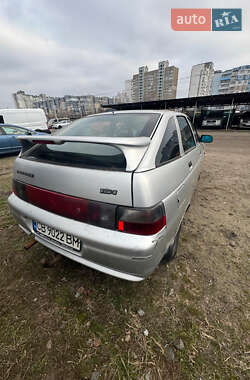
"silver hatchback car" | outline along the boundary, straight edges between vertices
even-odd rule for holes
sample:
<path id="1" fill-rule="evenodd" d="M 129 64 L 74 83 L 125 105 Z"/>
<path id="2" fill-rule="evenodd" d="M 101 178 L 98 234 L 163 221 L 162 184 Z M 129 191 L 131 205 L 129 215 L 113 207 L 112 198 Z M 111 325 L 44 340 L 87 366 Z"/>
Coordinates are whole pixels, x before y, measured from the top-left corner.
<path id="1" fill-rule="evenodd" d="M 87 266 L 108 274 L 131 281 L 140 281 L 149 276 L 164 258 L 172 258 L 176 253 L 181 224 L 186 211 L 189 206 L 199 176 L 201 164 L 204 154 L 203 142 L 212 142 L 212 136 L 204 135 L 199 138 L 185 114 L 162 110 L 109 112 L 80 119 L 72 123 L 70 127 L 51 136 L 19 136 L 23 149 L 14 164 L 13 191 L 8 200 L 9 206 L 20 227 L 28 234 L 33 234 L 38 242 L 60 254 Z"/>

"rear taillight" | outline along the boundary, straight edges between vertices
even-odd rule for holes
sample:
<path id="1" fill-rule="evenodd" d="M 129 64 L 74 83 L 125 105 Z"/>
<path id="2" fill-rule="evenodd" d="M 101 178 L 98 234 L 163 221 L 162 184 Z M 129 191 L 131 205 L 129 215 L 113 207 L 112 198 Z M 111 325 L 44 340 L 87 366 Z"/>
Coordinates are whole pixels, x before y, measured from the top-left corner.
<path id="1" fill-rule="evenodd" d="M 37 144 L 47 144 L 45 145 L 50 144 L 56 144 L 58 143 L 52 140 L 32 140 L 32 143 Z"/>
<path id="2" fill-rule="evenodd" d="M 105 228 L 127 233 L 141 235 L 153 235 L 160 231 L 166 224 L 165 206 L 161 203 L 151 208 L 132 208 L 119 206 L 102 202 L 98 202 L 63 194 L 40 188 L 14 180 L 13 181 L 13 192 L 21 199 L 38 207 L 53 213 L 59 215 L 82 222 Z"/>
<path id="3" fill-rule="evenodd" d="M 164 205 L 161 203 L 153 207 L 145 209 L 141 209 L 122 207 L 118 207 L 118 219 L 117 226 L 118 230 L 123 232 L 140 235 L 152 235 L 160 231 L 166 224 L 166 218 Z"/>
<path id="4" fill-rule="evenodd" d="M 105 203 L 92 201 L 85 199 L 67 195 L 39 188 L 28 184 L 24 184 L 15 180 L 13 182 L 13 190 L 16 195 L 23 200 L 48 211 L 68 218 L 105 228 L 112 229 L 116 228 L 115 222 L 116 220 L 116 210 L 117 206 Z"/>
<path id="5" fill-rule="evenodd" d="M 14 179 L 12 183 L 13 187 L 13 192 L 20 198 L 25 201 L 27 201 L 26 185 L 23 183 L 15 180 Z"/>

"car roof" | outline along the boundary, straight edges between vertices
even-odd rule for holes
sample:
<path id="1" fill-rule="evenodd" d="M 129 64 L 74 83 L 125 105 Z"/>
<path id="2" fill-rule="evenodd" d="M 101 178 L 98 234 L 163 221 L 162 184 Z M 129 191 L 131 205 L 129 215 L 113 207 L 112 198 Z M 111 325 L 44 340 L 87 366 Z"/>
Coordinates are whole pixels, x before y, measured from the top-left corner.
<path id="1" fill-rule="evenodd" d="M 139 110 L 126 110 L 122 111 L 118 110 L 111 110 L 107 112 L 96 114 L 88 115 L 87 117 L 99 116 L 104 115 L 110 115 L 111 113 L 116 114 L 133 114 L 137 113 L 140 114 L 151 113 L 149 114 L 155 113 L 159 114 L 159 113 L 163 115 L 164 114 L 168 114 L 169 116 L 176 115 L 180 114 L 185 115 L 185 114 L 179 112 L 168 110 L 164 110 L 160 109 L 160 110 L 155 109 L 151 110 L 141 110 L 137 109 Z"/>
<path id="2" fill-rule="evenodd" d="M 7 127 L 12 127 L 19 128 L 29 131 L 29 129 L 22 126 L 11 124 L 4 123 L 0 123 L 0 127 L 6 126 Z"/>

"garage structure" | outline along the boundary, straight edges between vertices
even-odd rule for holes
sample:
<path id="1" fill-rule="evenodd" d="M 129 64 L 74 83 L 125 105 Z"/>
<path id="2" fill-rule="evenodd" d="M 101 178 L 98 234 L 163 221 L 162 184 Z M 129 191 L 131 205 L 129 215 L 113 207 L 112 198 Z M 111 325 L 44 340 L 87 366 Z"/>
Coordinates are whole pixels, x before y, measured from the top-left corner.
<path id="1" fill-rule="evenodd" d="M 111 104 L 102 104 L 103 109 L 107 108 L 115 110 L 135 110 L 142 109 L 140 110 L 155 109 L 180 109 L 184 111 L 191 108 L 192 110 L 192 120 L 194 124 L 197 112 L 207 107 L 219 107 L 230 106 L 231 113 L 230 112 L 229 113 L 226 125 L 226 130 L 231 126 L 230 119 L 231 114 L 234 113 L 237 106 L 245 105 L 250 107 L 250 92 L 243 92 L 241 93 L 236 93 L 221 95 L 213 95 L 209 96 L 193 97 L 174 99 L 163 100 L 142 102 L 131 103 Z"/>

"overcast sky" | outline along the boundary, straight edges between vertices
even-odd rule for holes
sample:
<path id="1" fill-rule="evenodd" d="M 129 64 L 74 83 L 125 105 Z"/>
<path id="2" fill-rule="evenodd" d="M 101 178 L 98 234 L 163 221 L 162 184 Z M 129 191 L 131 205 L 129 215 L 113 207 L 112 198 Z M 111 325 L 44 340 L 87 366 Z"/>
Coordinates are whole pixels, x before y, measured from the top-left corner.
<path id="1" fill-rule="evenodd" d="M 141 65 L 148 65 L 149 69 L 157 68 L 158 61 L 168 59 L 170 64 L 179 67 L 178 97 L 187 96 L 190 71 L 193 64 L 209 61 L 213 61 L 216 69 L 225 69 L 250 63 L 250 34 L 249 30 L 250 14 L 250 2 L 238 0 L 194 1 L 174 0 L 133 0 L 42 0 L 38 2 L 33 0 L 0 0 L 0 108 L 13 107 L 12 93 L 21 89 L 28 93 L 35 94 L 45 93 L 52 96 L 90 94 L 112 96 L 124 87 L 124 80 L 131 78 Z M 192 8 L 242 8 L 243 16 L 243 32 L 179 32 L 171 30 L 170 21 L 171 8 L 187 7 Z"/>

